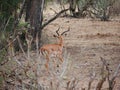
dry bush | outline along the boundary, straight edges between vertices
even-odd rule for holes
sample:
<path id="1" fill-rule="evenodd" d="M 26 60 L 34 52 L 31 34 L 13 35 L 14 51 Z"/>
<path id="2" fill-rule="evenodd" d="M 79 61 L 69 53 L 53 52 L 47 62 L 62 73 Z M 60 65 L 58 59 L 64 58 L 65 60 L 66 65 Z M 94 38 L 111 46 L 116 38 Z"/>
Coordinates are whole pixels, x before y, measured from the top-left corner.
<path id="1" fill-rule="evenodd" d="M 51 58 L 51 60 L 49 64 L 50 65 L 49 72 L 49 74 L 47 71 L 44 65 L 46 61 L 45 58 L 41 58 L 43 57 L 39 54 L 38 41 L 36 38 L 36 51 L 31 51 L 31 44 L 32 38 L 29 36 L 27 36 L 26 39 L 28 47 L 27 50 L 28 48 L 27 52 L 25 52 L 19 39 L 19 37 L 17 37 L 18 42 L 21 49 L 22 53 L 16 56 L 14 56 L 15 54 L 14 50 L 9 57 L 9 61 L 4 64 L 5 65 L 0 66 L 0 73 L 2 80 L 2 86 L 0 87 L 2 90 L 6 89 L 13 90 L 81 90 L 92 90 L 93 88 L 93 84 L 92 84 L 95 79 L 95 74 L 94 70 L 91 74 L 90 79 L 87 85 L 87 88 L 80 86 L 79 85 L 80 80 L 74 76 L 71 77 L 73 78 L 67 79 L 65 78 L 66 74 L 72 72 L 71 65 L 72 64 L 70 55 L 65 49 L 63 55 L 64 62 L 63 63 L 57 62 L 60 61 L 56 58 Z M 106 80 L 109 85 L 109 90 L 114 90 L 114 87 L 116 83 L 114 83 L 117 76 L 118 76 L 120 68 L 120 64 L 113 75 L 110 74 L 109 68 L 107 63 L 102 57 L 101 59 L 103 63 L 102 72 L 102 79 L 101 79 L 97 82 L 97 86 L 94 85 L 95 90 L 100 90 L 104 87 L 102 87 Z M 53 60 L 55 60 L 56 66 L 53 65 Z M 57 64 L 59 64 L 59 67 L 57 67 Z M 110 77 L 111 76 L 113 77 Z"/>
<path id="2" fill-rule="evenodd" d="M 120 15 L 120 0 L 117 0 L 113 5 L 110 11 L 111 14 L 114 15 L 118 15 L 116 16 Z"/>

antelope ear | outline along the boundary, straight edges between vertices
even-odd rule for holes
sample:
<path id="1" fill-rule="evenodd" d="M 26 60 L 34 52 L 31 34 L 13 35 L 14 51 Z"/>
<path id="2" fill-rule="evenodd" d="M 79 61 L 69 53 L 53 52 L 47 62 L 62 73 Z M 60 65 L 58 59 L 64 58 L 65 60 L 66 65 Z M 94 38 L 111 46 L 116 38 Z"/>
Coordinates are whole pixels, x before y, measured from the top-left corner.
<path id="1" fill-rule="evenodd" d="M 64 35 L 67 36 L 67 34 Z"/>

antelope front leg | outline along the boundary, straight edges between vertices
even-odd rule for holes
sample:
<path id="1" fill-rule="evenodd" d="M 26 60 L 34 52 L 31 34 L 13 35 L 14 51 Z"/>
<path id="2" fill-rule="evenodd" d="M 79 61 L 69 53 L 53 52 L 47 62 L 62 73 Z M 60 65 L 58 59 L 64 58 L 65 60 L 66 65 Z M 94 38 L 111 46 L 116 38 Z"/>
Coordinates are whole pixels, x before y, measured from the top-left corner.
<path id="1" fill-rule="evenodd" d="M 49 71 L 48 67 L 49 68 L 48 66 L 50 58 L 49 60 L 49 54 L 46 54 L 46 61 L 47 59 L 45 66 L 48 72 Z"/>

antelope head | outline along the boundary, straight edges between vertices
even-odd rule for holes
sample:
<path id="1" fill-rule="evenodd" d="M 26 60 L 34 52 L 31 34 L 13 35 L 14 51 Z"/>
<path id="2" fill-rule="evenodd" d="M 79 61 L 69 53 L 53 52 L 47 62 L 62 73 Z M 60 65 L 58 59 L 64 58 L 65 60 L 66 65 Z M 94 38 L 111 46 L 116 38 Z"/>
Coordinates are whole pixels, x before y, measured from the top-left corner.
<path id="1" fill-rule="evenodd" d="M 58 35 L 53 35 L 53 36 L 58 38 L 58 39 L 64 35 L 65 34 L 66 36 L 66 32 L 70 31 L 70 27 L 69 26 L 68 30 L 65 31 L 60 34 L 59 32 L 60 28 L 60 26 L 57 31 L 56 29 L 56 34 Z"/>

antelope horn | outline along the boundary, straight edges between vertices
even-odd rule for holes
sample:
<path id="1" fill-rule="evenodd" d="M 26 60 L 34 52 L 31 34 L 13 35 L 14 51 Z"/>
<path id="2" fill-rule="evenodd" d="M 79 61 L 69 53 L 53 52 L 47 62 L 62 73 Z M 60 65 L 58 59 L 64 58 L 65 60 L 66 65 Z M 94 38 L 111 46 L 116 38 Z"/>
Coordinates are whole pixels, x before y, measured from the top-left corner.
<path id="1" fill-rule="evenodd" d="M 68 30 L 67 30 L 60 34 L 62 35 L 69 31 L 70 31 L 70 27 L 69 26 Z"/>
<path id="2" fill-rule="evenodd" d="M 59 31 L 60 27 L 59 26 L 58 30 L 56 30 L 57 35 L 59 36 L 60 35 L 58 31 Z"/>

